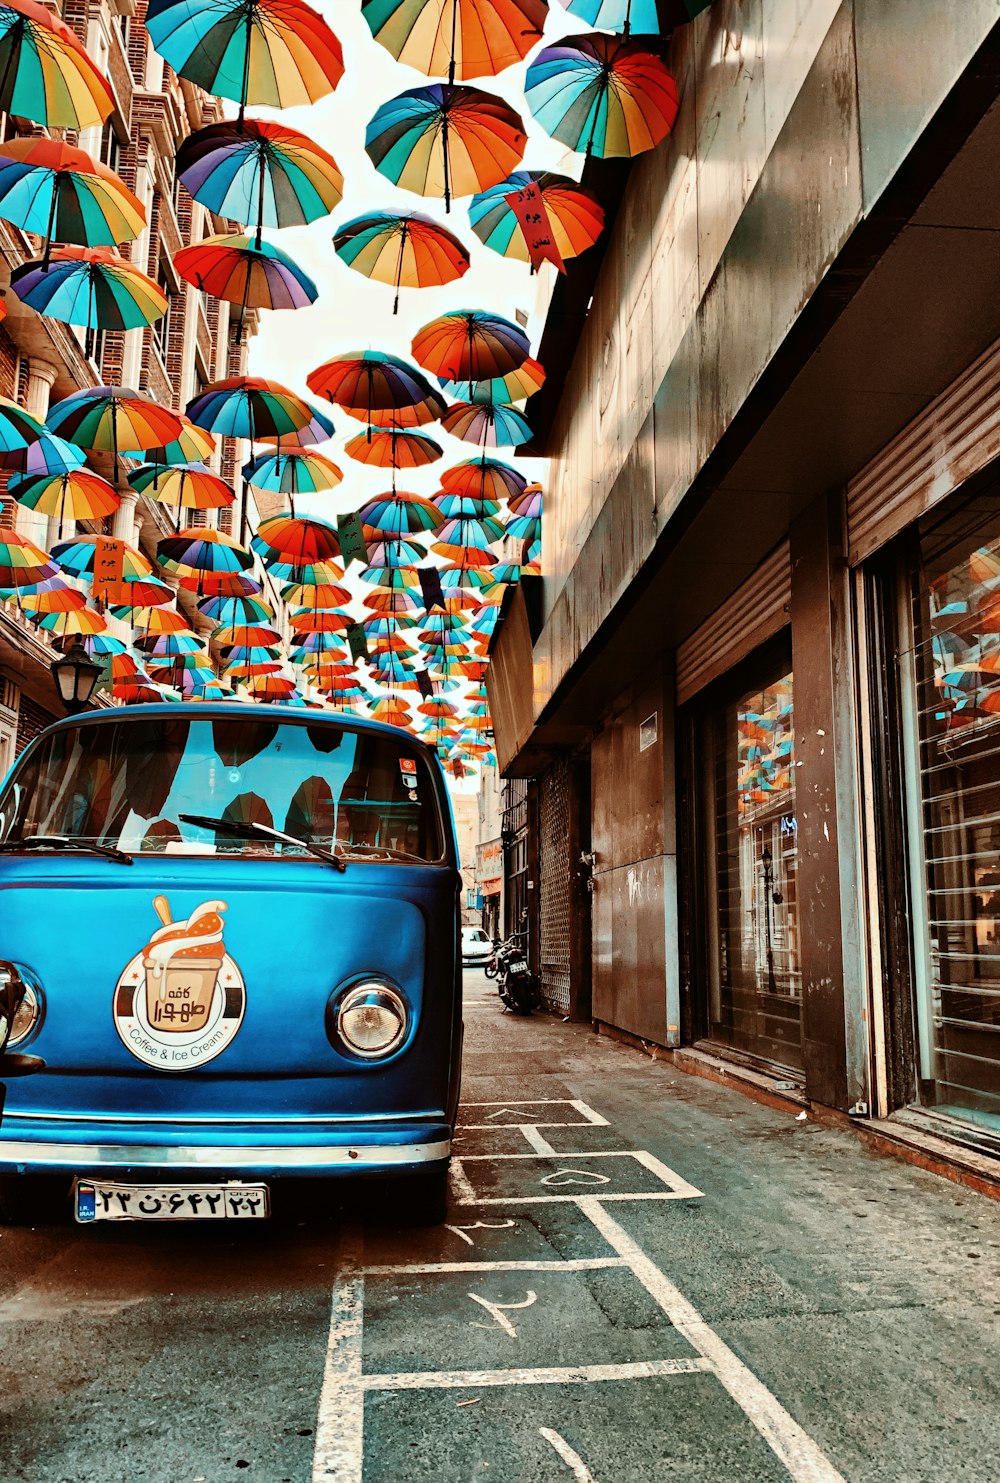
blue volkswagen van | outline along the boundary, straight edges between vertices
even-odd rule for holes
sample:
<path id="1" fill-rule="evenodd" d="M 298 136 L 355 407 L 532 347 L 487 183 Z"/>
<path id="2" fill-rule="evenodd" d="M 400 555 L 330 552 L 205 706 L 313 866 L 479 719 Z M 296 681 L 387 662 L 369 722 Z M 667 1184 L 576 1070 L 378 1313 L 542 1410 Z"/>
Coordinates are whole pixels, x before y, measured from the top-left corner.
<path id="1" fill-rule="evenodd" d="M 0 977 L 19 1001 L 2 1074 L 7 1089 L 0 1130 L 3 1219 L 24 1219 L 36 1190 L 64 1180 L 76 1220 L 255 1218 L 268 1214 L 272 1182 L 290 1176 L 329 1178 L 361 1174 L 399 1177 L 400 1212 L 411 1219 L 442 1219 L 459 1087 L 461 1045 L 460 880 L 449 800 L 434 753 L 397 728 L 326 713 L 230 703 L 111 708 L 58 722 L 32 742 L 0 789 Z"/>

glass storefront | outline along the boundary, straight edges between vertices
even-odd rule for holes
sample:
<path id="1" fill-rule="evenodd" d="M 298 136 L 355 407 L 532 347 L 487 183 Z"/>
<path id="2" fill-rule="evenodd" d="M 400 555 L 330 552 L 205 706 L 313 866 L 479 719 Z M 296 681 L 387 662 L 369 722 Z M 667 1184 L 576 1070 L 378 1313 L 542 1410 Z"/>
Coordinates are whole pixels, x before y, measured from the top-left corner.
<path id="1" fill-rule="evenodd" d="M 913 910 L 919 1098 L 924 1105 L 1000 1133 L 1000 509 L 995 493 L 968 499 L 926 525 L 920 536 L 918 569 L 904 605 L 902 659 L 904 717 L 906 721 L 910 874 Z"/>
<path id="2" fill-rule="evenodd" d="M 799 948 L 792 674 L 784 666 L 767 682 L 742 685 L 705 714 L 698 732 L 704 768 L 702 795 L 704 852 L 707 1016 L 709 1038 L 750 1056 L 791 1069 L 801 1069 L 801 975 Z"/>

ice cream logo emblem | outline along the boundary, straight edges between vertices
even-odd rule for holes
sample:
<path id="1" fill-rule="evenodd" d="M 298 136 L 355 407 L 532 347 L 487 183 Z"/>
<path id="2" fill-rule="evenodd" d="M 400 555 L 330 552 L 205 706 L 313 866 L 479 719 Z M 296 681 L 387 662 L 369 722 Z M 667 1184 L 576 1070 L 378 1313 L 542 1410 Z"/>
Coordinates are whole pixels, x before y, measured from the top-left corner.
<path id="1" fill-rule="evenodd" d="M 212 899 L 199 904 L 186 919 L 173 920 L 168 899 L 160 894 L 152 903 L 160 922 L 141 951 L 132 958 L 119 977 L 114 1000 L 114 1017 L 117 1031 L 130 1052 L 145 1064 L 166 1071 L 192 1070 L 215 1058 L 228 1046 L 242 1023 L 246 1000 L 245 984 L 238 966 L 225 950 L 223 916 L 228 903 Z"/>

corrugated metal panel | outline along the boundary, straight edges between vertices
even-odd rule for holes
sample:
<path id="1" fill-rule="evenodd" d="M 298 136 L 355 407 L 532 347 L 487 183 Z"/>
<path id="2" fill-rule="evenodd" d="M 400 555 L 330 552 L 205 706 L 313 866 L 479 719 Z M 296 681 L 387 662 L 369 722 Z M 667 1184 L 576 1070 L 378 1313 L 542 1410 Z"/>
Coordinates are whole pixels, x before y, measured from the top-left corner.
<path id="1" fill-rule="evenodd" d="M 776 548 L 730 598 L 678 647 L 676 661 L 678 704 L 682 704 L 749 654 L 787 624 L 791 592 L 789 544 L 787 540 Z"/>
<path id="2" fill-rule="evenodd" d="M 847 502 L 850 564 L 856 565 L 1000 455 L 1000 341 L 996 342 L 874 458 L 849 484 Z"/>

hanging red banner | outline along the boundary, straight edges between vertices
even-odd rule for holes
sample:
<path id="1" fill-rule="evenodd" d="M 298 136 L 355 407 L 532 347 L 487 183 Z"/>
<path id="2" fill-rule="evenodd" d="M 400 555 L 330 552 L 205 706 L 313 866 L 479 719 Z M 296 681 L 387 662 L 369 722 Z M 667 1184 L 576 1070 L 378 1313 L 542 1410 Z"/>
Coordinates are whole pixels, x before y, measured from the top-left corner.
<path id="1" fill-rule="evenodd" d="M 551 261 L 561 273 L 566 272 L 562 256 L 556 244 L 540 187 L 534 182 L 522 188 L 508 193 L 504 198 L 517 218 L 525 239 L 532 268 L 536 269 L 545 261 Z"/>

